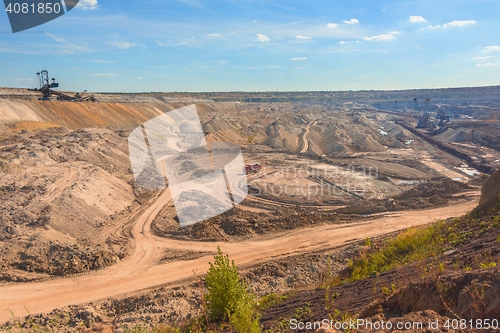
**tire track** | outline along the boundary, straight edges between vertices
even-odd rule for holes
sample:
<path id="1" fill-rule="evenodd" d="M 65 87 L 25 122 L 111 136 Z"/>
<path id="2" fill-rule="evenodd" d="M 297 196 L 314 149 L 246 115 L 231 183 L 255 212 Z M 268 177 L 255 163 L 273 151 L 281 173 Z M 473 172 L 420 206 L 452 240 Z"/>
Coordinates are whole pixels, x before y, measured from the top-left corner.
<path id="1" fill-rule="evenodd" d="M 240 265 L 245 265 L 268 261 L 279 256 L 288 256 L 321 249 L 327 246 L 336 246 L 368 237 L 374 237 L 412 226 L 429 223 L 437 219 L 461 215 L 476 206 L 477 200 L 467 202 L 462 204 L 421 211 L 406 211 L 365 222 L 342 225 L 325 225 L 278 233 L 271 238 L 267 236 L 235 243 L 184 241 L 160 238 L 151 234 L 151 224 L 162 208 L 173 203 L 169 190 L 159 194 L 150 206 L 142 208 L 131 230 L 131 242 L 134 250 L 131 255 L 120 262 L 103 270 L 74 278 L 58 279 L 26 284 L 19 284 L 0 287 L 0 325 L 12 318 L 12 313 L 16 316 L 26 316 L 28 309 L 31 314 L 46 313 L 58 308 L 73 304 L 83 304 L 111 297 L 115 297 L 168 283 L 176 283 L 193 277 L 193 272 L 206 272 L 213 257 L 209 255 L 192 260 L 157 264 L 165 250 L 185 250 L 211 253 L 218 246 Z"/>
<path id="2" fill-rule="evenodd" d="M 303 144 L 302 148 L 299 153 L 306 153 L 309 148 L 309 140 L 308 142 L 307 136 L 310 132 L 310 128 L 316 124 L 316 121 L 312 121 L 314 122 L 310 123 L 307 125 L 302 138 Z"/>

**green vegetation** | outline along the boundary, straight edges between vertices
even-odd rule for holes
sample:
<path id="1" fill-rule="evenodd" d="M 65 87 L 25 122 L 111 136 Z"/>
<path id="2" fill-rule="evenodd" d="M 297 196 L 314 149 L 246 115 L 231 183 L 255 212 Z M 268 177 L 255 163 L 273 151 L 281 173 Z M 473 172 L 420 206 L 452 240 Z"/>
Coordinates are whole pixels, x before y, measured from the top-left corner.
<path id="1" fill-rule="evenodd" d="M 489 268 L 496 267 L 496 263 L 494 262 L 491 262 L 487 263 L 482 263 L 480 264 L 480 268 Z"/>
<path id="2" fill-rule="evenodd" d="M 447 240 L 440 234 L 445 224 L 441 222 L 424 228 L 411 228 L 404 231 L 394 238 L 387 241 L 386 245 L 377 250 L 363 253 L 353 261 L 349 262 L 350 274 L 348 281 L 358 280 L 384 272 L 403 265 L 410 262 L 424 259 L 437 254 L 443 247 Z M 455 239 L 454 235 L 451 239 Z"/>
<path id="3" fill-rule="evenodd" d="M 348 263 L 349 270 L 337 279 L 331 277 L 329 285 L 359 280 L 391 270 L 411 262 L 417 262 L 431 257 L 435 257 L 443 253 L 469 241 L 473 238 L 481 238 L 491 230 L 500 224 L 500 202 L 491 207 L 486 213 L 475 212 L 468 214 L 461 218 L 457 218 L 447 221 L 440 221 L 428 226 L 410 228 L 400 233 L 395 237 L 388 240 L 380 247 L 373 246 L 369 240 L 365 240 L 365 245 L 370 244 L 370 248 Z M 481 264 L 481 268 L 495 267 L 493 262 Z M 446 268 L 443 262 L 437 265 L 439 272 L 443 272 Z M 480 229 L 476 232 L 472 232 L 469 226 L 479 225 Z M 466 270 L 472 269 L 470 264 L 466 263 L 461 267 Z M 453 267 L 458 268 L 458 262 L 453 264 Z M 496 239 L 500 244 L 500 236 Z"/>
<path id="4" fill-rule="evenodd" d="M 247 137 L 247 143 L 251 143 L 250 144 L 254 142 L 255 139 L 256 141 L 257 135 L 251 135 Z"/>
<path id="5" fill-rule="evenodd" d="M 164 325 L 157 326 L 150 328 L 141 325 L 137 325 L 131 328 L 126 326 L 122 327 L 125 333 L 200 333 L 226 331 L 242 333 L 257 333 L 261 331 L 260 324 L 260 313 L 257 308 L 257 304 L 255 301 L 255 296 L 247 291 L 248 286 L 245 282 L 241 281 L 234 261 L 230 261 L 228 255 L 224 255 L 218 246 L 218 252 L 214 258 L 214 263 L 209 263 L 210 267 L 205 280 L 206 291 L 204 298 L 203 311 L 204 315 L 191 321 L 189 324 L 181 327 L 172 327 Z M 270 300 L 278 299 L 277 295 L 276 298 L 270 296 L 268 302 L 273 302 Z"/>
<path id="6" fill-rule="evenodd" d="M 277 333 L 286 332 L 290 327 L 290 320 L 295 319 L 298 321 L 303 321 L 312 317 L 313 313 L 311 307 L 311 305 L 308 301 L 305 306 L 297 308 L 292 316 L 288 317 L 280 317 L 279 323 L 274 327 L 265 333 Z"/>
<path id="7" fill-rule="evenodd" d="M 216 262 L 210 263 L 210 267 L 206 279 L 206 284 L 207 292 L 205 296 L 208 319 L 215 321 L 229 321 L 230 325 L 240 333 L 249 333 L 260 332 L 260 314 L 256 309 L 255 296 L 247 291 L 248 285 L 240 280 L 236 265 L 235 266 L 234 261 L 230 262 L 228 255 L 224 256 L 220 248 L 218 248 L 218 254 L 214 257 Z"/>
<path id="8" fill-rule="evenodd" d="M 385 286 L 381 288 L 382 294 L 383 294 L 387 296 L 397 291 L 397 288 L 395 284 L 391 284 L 391 286 L 389 287 L 385 287 Z"/>
<path id="9" fill-rule="evenodd" d="M 324 271 L 319 272 L 320 282 L 319 287 L 325 290 L 325 306 L 330 320 L 342 322 L 354 317 L 347 312 L 342 312 L 335 307 L 335 302 L 342 295 L 332 290 L 332 286 L 362 279 L 388 271 L 412 262 L 422 261 L 421 265 L 416 267 L 423 267 L 424 277 L 430 272 L 441 273 L 450 267 L 467 271 L 479 268 L 484 269 L 495 267 L 500 263 L 485 253 L 481 261 L 462 261 L 458 257 L 451 263 L 440 262 L 439 255 L 474 238 L 481 237 L 485 232 L 497 227 L 500 223 L 500 203 L 483 215 L 472 213 L 460 218 L 438 222 L 428 226 L 410 228 L 389 239 L 381 247 L 368 238 L 364 240 L 365 251 L 348 263 L 349 269 L 341 275 L 335 274 L 329 256 Z M 281 303 L 295 294 L 291 293 L 285 295 L 271 294 L 261 297 L 257 303 L 255 295 L 248 291 L 248 285 L 240 279 L 237 267 L 219 247 L 205 279 L 206 290 L 202 304 L 202 315 L 179 327 L 163 325 L 140 324 L 129 328 L 126 324 L 121 327 L 124 333 L 203 333 L 218 332 L 257 333 L 261 332 L 259 312 Z M 61 318 L 48 324 L 40 325 L 34 322 L 33 318 L 29 317 L 22 321 L 16 319 L 10 327 L 4 327 L 9 332 L 57 332 L 69 325 L 69 318 Z M 268 332 L 281 332 L 289 328 L 290 319 L 304 320 L 310 318 L 313 314 L 310 303 L 304 306 L 297 308 L 294 314 L 286 318 L 280 318 L 279 324 Z M 383 286 L 374 286 L 374 292 L 380 291 L 386 297 L 398 291 L 398 285 L 394 284 Z M 438 285 L 439 292 L 446 294 L 449 290 L 449 285 Z M 500 237 L 493 236 L 500 244 Z M 437 257 L 430 261 L 424 261 L 431 257 Z M 84 331 L 83 322 L 80 329 Z M 481 231 L 476 233 L 468 230 Z"/>
<path id="10" fill-rule="evenodd" d="M 271 293 L 262 297 L 258 302 L 257 305 L 259 310 L 264 310 L 273 306 L 281 303 L 285 301 L 292 296 L 294 296 L 294 293 L 288 293 L 284 295 L 279 295 L 275 293 Z"/>
<path id="11" fill-rule="evenodd" d="M 120 327 L 124 333 L 209 333 L 218 332 L 257 333 L 261 332 L 259 310 L 280 303 L 293 294 L 281 296 L 272 294 L 262 298 L 259 307 L 255 299 L 255 295 L 248 292 L 246 283 L 240 279 L 236 265 L 218 248 L 214 263 L 209 263 L 210 267 L 205 280 L 206 292 L 203 297 L 205 301 L 202 305 L 203 316 L 191 320 L 190 322 L 181 326 L 172 326 L 161 324 L 154 325 L 139 324 L 129 327 L 126 323 Z M 69 325 L 69 318 L 61 318 L 42 325 L 35 322 L 31 316 L 24 320 L 15 319 L 13 324 L 4 328 L 7 332 L 17 333 L 32 332 L 58 332 Z M 83 321 L 74 331 L 86 331 Z"/>

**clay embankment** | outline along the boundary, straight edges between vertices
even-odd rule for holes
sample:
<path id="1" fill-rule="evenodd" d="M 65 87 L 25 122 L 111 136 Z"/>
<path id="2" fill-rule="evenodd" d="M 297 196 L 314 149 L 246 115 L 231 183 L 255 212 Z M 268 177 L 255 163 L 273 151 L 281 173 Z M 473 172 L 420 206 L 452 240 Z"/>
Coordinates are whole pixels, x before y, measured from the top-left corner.
<path id="1" fill-rule="evenodd" d="M 183 104 L 149 103 L 80 103 L 49 101 L 36 101 L 10 100 L 0 99 L 0 123 L 5 124 L 22 121 L 36 121 L 54 124 L 71 129 L 75 129 L 91 127 L 110 127 L 114 126 L 125 127 L 139 125 L 154 117 L 183 106 Z"/>

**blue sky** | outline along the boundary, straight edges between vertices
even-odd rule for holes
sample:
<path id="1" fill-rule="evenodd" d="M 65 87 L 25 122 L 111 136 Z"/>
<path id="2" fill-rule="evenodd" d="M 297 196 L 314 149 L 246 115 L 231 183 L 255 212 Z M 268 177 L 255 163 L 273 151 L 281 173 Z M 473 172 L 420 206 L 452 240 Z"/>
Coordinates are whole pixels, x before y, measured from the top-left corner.
<path id="1" fill-rule="evenodd" d="M 47 24 L 16 34 L 11 32 L 6 13 L 0 13 L 0 60 L 2 67 L 0 86 L 33 87 L 37 85 L 36 72 L 45 69 L 58 80 L 63 90 L 116 91 L 120 92 L 159 91 L 253 91 L 400 89 L 500 85 L 500 0 L 424 0 L 420 1 L 336 0 L 283 1 L 279 0 L 173 0 L 166 1 L 81 0 L 78 8 Z"/>

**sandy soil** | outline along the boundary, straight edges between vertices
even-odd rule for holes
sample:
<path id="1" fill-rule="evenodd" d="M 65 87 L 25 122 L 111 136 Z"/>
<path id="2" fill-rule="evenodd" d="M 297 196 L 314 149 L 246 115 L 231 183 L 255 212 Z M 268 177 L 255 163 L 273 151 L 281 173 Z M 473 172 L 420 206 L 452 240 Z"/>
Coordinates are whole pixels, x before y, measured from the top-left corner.
<path id="1" fill-rule="evenodd" d="M 467 181 L 468 177 L 463 174 L 458 173 L 447 168 L 441 164 L 435 161 L 429 159 L 425 159 L 421 161 L 426 165 L 432 168 L 441 173 L 445 176 L 456 180 Z"/>
<path id="2" fill-rule="evenodd" d="M 473 208 L 478 202 L 472 201 L 457 205 L 422 211 L 414 211 L 395 213 L 364 223 L 345 225 L 323 226 L 281 234 L 269 239 L 264 238 L 236 243 L 201 242 L 179 241 L 160 238 L 151 235 L 151 223 L 162 208 L 171 203 L 171 194 L 167 191 L 158 195 L 150 206 L 142 211 L 131 231 L 131 235 L 134 241 L 134 250 L 133 254 L 117 264 L 101 271 L 80 277 L 53 280 L 36 283 L 13 285 L 0 288 L 0 324 L 12 318 L 12 313 L 16 316 L 26 315 L 26 308 L 31 313 L 41 313 L 72 304 L 86 303 L 113 296 L 121 295 L 131 292 L 167 283 L 178 282 L 192 277 L 193 272 L 205 272 L 212 257 L 206 256 L 193 260 L 157 265 L 163 254 L 162 248 L 178 250 L 205 251 L 211 252 L 218 246 L 234 260 L 240 264 L 263 261 L 280 256 L 307 252 L 324 247 L 338 245 L 361 238 L 372 237 L 409 227 L 428 223 L 437 219 L 460 215 Z"/>
<path id="3" fill-rule="evenodd" d="M 0 323 L 16 316 L 45 312 L 71 304 L 82 304 L 111 297 L 118 297 L 168 283 L 177 284 L 205 272 L 218 245 L 240 265 L 252 265 L 341 245 L 442 218 L 459 215 L 473 207 L 477 200 L 458 198 L 462 204 L 425 210 L 385 213 L 376 216 L 362 217 L 360 212 L 352 213 L 358 217 L 330 219 L 331 210 L 355 203 L 367 207 L 369 199 L 395 205 L 389 210 L 418 209 L 449 204 L 442 197 L 429 199 L 429 206 L 410 196 L 411 206 L 396 206 L 393 198 L 427 183 L 430 193 L 442 185 L 437 168 L 461 165 L 460 161 L 442 157 L 439 152 L 395 123 L 390 115 L 368 110 L 354 111 L 336 107 L 301 104 L 204 103 L 197 106 L 207 140 L 233 142 L 244 147 L 245 163 L 261 163 L 264 167 L 261 174 L 250 176 L 249 183 L 262 190 L 293 185 L 298 189 L 311 187 L 314 194 L 306 198 L 295 195 L 277 195 L 249 196 L 241 208 L 257 216 L 255 221 L 244 221 L 256 225 L 268 223 L 268 232 L 256 233 L 250 228 L 251 239 L 228 238 L 231 242 L 176 240 L 153 235 L 154 220 L 166 211 L 174 212 L 170 219 L 174 221 L 175 212 L 169 192 L 152 194 L 142 192 L 133 185 L 126 137 L 135 126 L 159 115 L 193 102 L 189 100 L 161 100 L 159 96 L 98 96 L 102 103 L 77 103 L 14 99 L 0 99 L 0 132 L 0 167 L 0 209 L 9 224 L 1 230 L 6 246 L 23 245 L 27 249 L 9 248 L 2 252 L 13 254 L 4 263 L 7 270 L 16 269 L 33 279 L 85 272 L 85 276 L 3 285 L 0 289 Z M 50 259 L 69 252 L 76 259 L 77 255 L 67 249 L 80 246 L 79 253 L 106 252 L 94 258 L 81 258 L 81 263 L 100 262 L 99 266 L 79 265 L 77 270 L 66 270 L 58 275 L 49 270 L 40 273 L 34 265 L 27 269 L 18 267 L 25 262 L 13 257 L 28 249 L 40 252 L 39 260 Z M 326 197 L 315 191 L 324 181 L 335 187 L 354 186 L 354 189 Z M 34 240 L 40 234 L 44 240 L 58 242 L 56 254 L 48 250 L 55 244 L 49 243 L 34 247 Z M 303 175 L 280 174 L 283 167 L 309 172 Z M 300 220 L 306 214 L 311 224 L 292 224 L 293 214 Z M 180 261 L 171 259 L 174 253 L 191 253 Z M 422 154 L 429 158 L 428 162 L 441 164 L 426 165 L 421 160 Z M 50 268 L 62 266 L 57 262 L 45 265 Z M 229 221 L 226 226 L 237 228 L 239 224 Z M 332 171 L 318 176 L 317 170 Z M 4 281 L 30 281 L 25 279 L 10 279 Z M 40 220 L 41 225 L 29 225 Z M 423 191 L 416 192 L 419 200 Z M 298 151 L 309 154 L 297 156 Z"/>
<path id="4" fill-rule="evenodd" d="M 300 149 L 300 153 L 305 153 L 308 151 L 309 147 L 309 141 L 307 137 L 310 132 L 311 125 L 312 126 L 314 126 L 317 122 L 315 121 L 307 125 L 303 135 L 302 140 L 303 145 L 301 151 Z"/>

